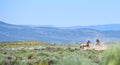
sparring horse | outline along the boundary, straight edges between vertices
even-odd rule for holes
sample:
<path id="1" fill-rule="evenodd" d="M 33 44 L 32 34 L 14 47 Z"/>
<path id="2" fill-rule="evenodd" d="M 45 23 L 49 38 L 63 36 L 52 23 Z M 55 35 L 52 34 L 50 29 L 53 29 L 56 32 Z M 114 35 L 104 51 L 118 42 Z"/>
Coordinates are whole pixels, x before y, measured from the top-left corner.
<path id="1" fill-rule="evenodd" d="M 95 46 L 100 46 L 101 47 L 102 46 L 100 40 L 98 39 L 96 39 L 96 43 Z"/>
<path id="2" fill-rule="evenodd" d="M 85 49 L 85 48 L 89 48 L 90 45 L 88 44 L 92 43 L 88 40 L 86 43 L 80 45 L 80 48 Z"/>

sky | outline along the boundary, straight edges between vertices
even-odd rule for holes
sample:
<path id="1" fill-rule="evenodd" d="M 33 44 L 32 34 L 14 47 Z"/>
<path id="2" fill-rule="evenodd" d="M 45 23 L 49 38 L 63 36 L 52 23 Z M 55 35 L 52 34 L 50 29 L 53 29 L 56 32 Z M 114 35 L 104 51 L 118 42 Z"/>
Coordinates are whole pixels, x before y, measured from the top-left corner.
<path id="1" fill-rule="evenodd" d="M 0 0 L 0 21 L 2 21 L 8 23 L 20 25 L 50 25 L 60 27 L 77 26 L 84 26 L 95 25 L 112 24 L 120 24 L 120 0 Z"/>

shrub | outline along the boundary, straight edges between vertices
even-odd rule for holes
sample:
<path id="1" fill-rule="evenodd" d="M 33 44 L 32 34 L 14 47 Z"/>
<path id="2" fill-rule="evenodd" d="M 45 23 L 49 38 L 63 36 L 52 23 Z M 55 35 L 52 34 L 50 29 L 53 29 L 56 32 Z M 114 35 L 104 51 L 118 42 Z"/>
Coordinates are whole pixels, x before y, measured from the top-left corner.
<path id="1" fill-rule="evenodd" d="M 120 59 L 120 49 L 119 44 L 116 44 L 114 43 L 111 48 L 110 48 L 104 52 L 102 56 L 100 65 L 120 65 L 120 61 L 119 63 Z"/>
<path id="2" fill-rule="evenodd" d="M 77 55 L 72 55 L 74 56 L 67 56 L 63 58 L 63 59 L 59 61 L 57 65 L 94 65 L 96 64 L 92 62 L 92 60 L 85 58 L 81 58 L 81 57 Z"/>

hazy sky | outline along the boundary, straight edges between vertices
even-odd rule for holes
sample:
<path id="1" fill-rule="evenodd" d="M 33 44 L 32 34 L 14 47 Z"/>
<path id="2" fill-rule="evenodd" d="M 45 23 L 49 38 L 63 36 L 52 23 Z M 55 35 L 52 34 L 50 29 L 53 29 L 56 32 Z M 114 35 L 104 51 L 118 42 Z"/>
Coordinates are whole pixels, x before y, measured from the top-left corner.
<path id="1" fill-rule="evenodd" d="M 110 24 L 120 24 L 120 0 L 0 0 L 0 20 L 9 23 L 23 25 L 52 25 L 61 27 L 72 26 L 81 25 L 79 26 L 93 25 Z"/>

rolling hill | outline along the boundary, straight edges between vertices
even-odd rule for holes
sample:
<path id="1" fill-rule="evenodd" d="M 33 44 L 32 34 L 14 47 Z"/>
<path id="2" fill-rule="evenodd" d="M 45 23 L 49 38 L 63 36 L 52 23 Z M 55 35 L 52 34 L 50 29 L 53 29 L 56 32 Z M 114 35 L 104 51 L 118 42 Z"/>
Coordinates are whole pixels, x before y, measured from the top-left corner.
<path id="1" fill-rule="evenodd" d="M 103 25 L 93 26 L 79 27 L 81 26 L 68 27 L 64 28 L 60 27 L 44 26 L 31 26 L 16 25 L 10 24 L 0 21 L 0 39 L 1 43 L 3 41 L 37 41 L 50 42 L 57 43 L 55 42 L 59 43 L 72 42 L 77 42 L 86 41 L 87 39 L 94 40 L 97 38 L 98 38 L 104 41 L 113 41 L 120 40 L 120 34 L 119 36 L 120 30 L 120 25 L 118 24 Z"/>
<path id="2" fill-rule="evenodd" d="M 108 31 L 108 30 L 112 31 L 116 31 L 120 30 L 120 24 L 108 24 L 104 25 L 99 25 L 87 26 L 77 26 L 65 27 L 62 29 L 74 29 L 85 28 L 97 30 L 104 31 Z"/>

